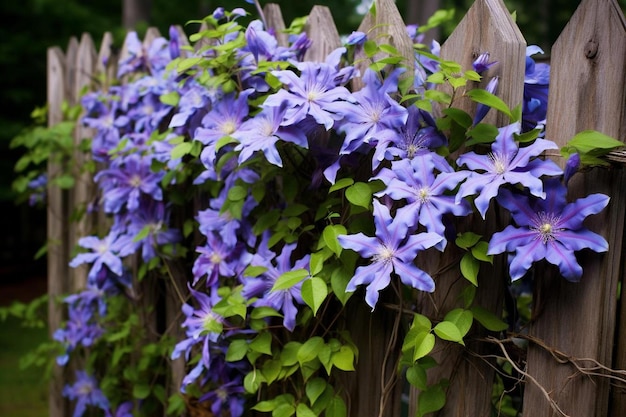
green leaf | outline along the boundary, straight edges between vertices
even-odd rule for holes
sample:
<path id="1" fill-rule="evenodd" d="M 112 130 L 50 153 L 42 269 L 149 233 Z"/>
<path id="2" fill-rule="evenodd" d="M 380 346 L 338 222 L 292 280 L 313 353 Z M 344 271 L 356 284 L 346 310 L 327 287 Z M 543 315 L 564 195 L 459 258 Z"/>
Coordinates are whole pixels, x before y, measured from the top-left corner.
<path id="1" fill-rule="evenodd" d="M 466 142 L 465 146 L 470 146 L 476 144 L 485 144 L 494 142 L 496 137 L 499 132 L 496 126 L 489 124 L 483 123 L 479 123 L 467 132 L 467 136 L 472 138 Z"/>
<path id="2" fill-rule="evenodd" d="M 133 397 L 139 399 L 145 399 L 150 395 L 151 391 L 150 384 L 141 383 L 139 384 L 135 384 L 133 387 Z"/>
<path id="3" fill-rule="evenodd" d="M 303 403 L 299 403 L 297 406 L 296 411 L 296 416 L 299 417 L 317 417 L 317 416 L 307 405 Z"/>
<path id="4" fill-rule="evenodd" d="M 276 380 L 282 369 L 282 363 L 278 360 L 272 359 L 267 361 L 263 364 L 262 369 L 263 375 L 269 385 Z"/>
<path id="5" fill-rule="evenodd" d="M 460 109 L 454 108 L 447 108 L 442 111 L 442 113 L 449 117 L 462 127 L 466 129 L 471 126 L 473 121 L 471 116 L 466 112 Z"/>
<path id="6" fill-rule="evenodd" d="M 273 411 L 276 407 L 276 403 L 273 398 L 272 400 L 262 401 L 253 406 L 252 409 L 261 412 L 269 412 Z"/>
<path id="7" fill-rule="evenodd" d="M 460 269 L 463 276 L 464 277 L 475 286 L 478 286 L 478 282 L 477 279 L 480 266 L 479 262 L 470 252 L 465 253 L 461 260 L 460 265 Z"/>
<path id="8" fill-rule="evenodd" d="M 346 189 L 345 194 L 348 201 L 354 205 L 362 207 L 369 209 L 372 202 L 372 192 L 370 187 L 365 183 L 361 182 L 357 182 Z"/>
<path id="9" fill-rule="evenodd" d="M 470 309 L 475 319 L 488 330 L 493 331 L 502 331 L 508 329 L 508 324 L 506 323 L 493 313 L 479 306 L 474 306 Z"/>
<path id="10" fill-rule="evenodd" d="M 353 274 L 343 267 L 339 267 L 334 270 L 331 274 L 331 287 L 335 295 L 340 302 L 345 305 L 347 301 L 351 296 L 354 292 L 346 292 L 346 287 L 353 275 Z"/>
<path id="11" fill-rule="evenodd" d="M 347 417 L 347 408 L 345 402 L 340 396 L 336 395 L 330 400 L 325 412 L 325 417 Z"/>
<path id="12" fill-rule="evenodd" d="M 458 247 L 463 249 L 467 249 L 473 246 L 480 240 L 481 236 L 471 232 L 464 232 L 466 233 L 459 234 L 456 239 L 455 242 Z"/>
<path id="13" fill-rule="evenodd" d="M 243 275 L 247 277 L 255 277 L 260 275 L 267 271 L 268 269 L 267 267 L 250 265 L 244 270 Z"/>
<path id="14" fill-rule="evenodd" d="M 345 188 L 354 184 L 354 180 L 351 178 L 343 178 L 338 180 L 330 187 L 328 192 L 329 194 L 335 191 Z"/>
<path id="15" fill-rule="evenodd" d="M 177 91 L 173 91 L 168 93 L 160 95 L 160 99 L 161 103 L 174 107 L 178 105 L 180 98 L 180 97 Z"/>
<path id="16" fill-rule="evenodd" d="M 511 111 L 504 101 L 495 95 L 483 89 L 474 89 L 467 92 L 466 95 L 472 100 L 478 103 L 486 105 L 499 111 L 503 113 L 512 119 L 513 116 Z"/>
<path id="17" fill-rule="evenodd" d="M 480 261 L 487 262 L 493 264 L 493 255 L 487 255 L 488 247 L 488 243 L 484 241 L 481 241 L 471 248 L 471 252 L 474 258 Z"/>
<path id="18" fill-rule="evenodd" d="M 244 358 L 248 351 L 248 341 L 241 339 L 237 339 L 230 342 L 225 358 L 225 360 L 229 362 L 233 362 L 238 361 Z"/>
<path id="19" fill-rule="evenodd" d="M 301 293 L 303 301 L 312 309 L 314 317 L 318 310 L 328 295 L 328 287 L 326 283 L 323 279 L 317 277 L 313 277 L 303 282 Z"/>
<path id="20" fill-rule="evenodd" d="M 416 361 L 423 357 L 427 355 L 431 352 L 435 345 L 435 336 L 429 331 L 423 331 L 419 332 L 415 338 L 415 347 L 413 355 L 413 361 Z"/>
<path id="21" fill-rule="evenodd" d="M 325 390 L 327 385 L 326 381 L 322 377 L 317 377 L 310 380 L 306 383 L 305 389 L 306 395 L 309 401 L 312 406 L 316 401 L 322 394 Z"/>
<path id="22" fill-rule="evenodd" d="M 231 201 L 239 201 L 243 200 L 247 197 L 248 193 L 248 189 L 242 186 L 235 185 L 228 190 L 228 199 Z"/>
<path id="23" fill-rule="evenodd" d="M 363 49 L 367 57 L 370 58 L 378 52 L 378 46 L 375 41 L 371 40 L 367 40 L 363 45 Z"/>
<path id="24" fill-rule="evenodd" d="M 463 338 L 469 331 L 473 323 L 473 314 L 468 310 L 458 308 L 450 311 L 444 316 L 444 321 L 449 322 L 455 324 Z"/>
<path id="25" fill-rule="evenodd" d="M 284 347 L 280 354 L 280 359 L 284 367 L 285 366 L 289 366 L 294 365 L 298 363 L 297 355 L 300 348 L 302 344 L 299 342 L 293 341 L 289 341 Z"/>
<path id="26" fill-rule="evenodd" d="M 324 344 L 324 340 L 318 336 L 316 336 L 309 339 L 303 344 L 300 347 L 297 353 L 297 358 L 299 363 L 302 364 L 317 358 L 318 353 L 321 348 Z"/>
<path id="27" fill-rule="evenodd" d="M 450 322 L 446 321 L 442 321 L 435 326 L 434 329 L 435 334 L 442 339 L 450 341 L 459 343 L 464 345 L 463 337 L 459 329 L 455 323 Z"/>
<path id="28" fill-rule="evenodd" d="M 272 334 L 269 332 L 263 332 L 258 335 L 250 342 L 249 347 L 252 351 L 269 355 L 272 355 L 271 345 L 272 339 Z"/>
<path id="29" fill-rule="evenodd" d="M 337 239 L 338 236 L 347 234 L 346 228 L 342 225 L 330 225 L 325 227 L 323 231 L 322 236 L 324 242 L 329 249 L 338 256 L 342 253 L 342 248 Z"/>
<path id="30" fill-rule="evenodd" d="M 171 151 L 171 159 L 178 159 L 183 157 L 189 154 L 193 148 L 193 144 L 190 142 L 182 142 L 174 147 Z"/>
<path id="31" fill-rule="evenodd" d="M 292 416 L 295 412 L 295 408 L 293 405 L 284 403 L 285 404 L 281 404 L 275 408 L 272 412 L 272 417 L 288 417 Z"/>
<path id="32" fill-rule="evenodd" d="M 407 369 L 406 374 L 407 381 L 414 387 L 422 391 L 427 389 L 427 377 L 426 370 L 419 364 L 417 363 Z"/>
<path id="33" fill-rule="evenodd" d="M 441 386 L 442 385 L 434 385 L 425 390 L 420 393 L 418 400 L 418 411 L 417 416 L 422 417 L 429 413 L 437 411 L 441 409 L 445 406 L 446 400 L 445 392 Z"/>
<path id="34" fill-rule="evenodd" d="M 312 253 L 310 257 L 310 274 L 313 276 L 317 274 L 323 270 L 324 262 L 327 258 L 326 254 L 323 250 L 316 252 Z"/>
<path id="35" fill-rule="evenodd" d="M 344 371 L 354 371 L 354 354 L 353 350 L 349 347 L 344 345 L 340 347 L 339 351 L 332 353 L 331 359 L 334 366 Z"/>
<path id="36" fill-rule="evenodd" d="M 575 148 L 579 153 L 584 154 L 591 153 L 595 151 L 603 151 L 594 155 L 597 156 L 603 153 L 607 153 L 612 150 L 619 147 L 625 146 L 623 143 L 611 137 L 594 130 L 586 130 L 576 134 L 575 136 L 566 143 L 566 146 Z"/>
<path id="37" fill-rule="evenodd" d="M 248 393 L 253 394 L 257 392 L 263 382 L 266 382 L 265 379 L 260 370 L 255 369 L 250 372 L 244 377 L 244 388 Z"/>
<path id="38" fill-rule="evenodd" d="M 309 276 L 309 272 L 304 269 L 297 269 L 299 270 L 288 271 L 280 275 L 276 280 L 270 291 L 273 292 L 275 291 L 288 289 L 292 287 L 300 282 L 305 278 Z"/>

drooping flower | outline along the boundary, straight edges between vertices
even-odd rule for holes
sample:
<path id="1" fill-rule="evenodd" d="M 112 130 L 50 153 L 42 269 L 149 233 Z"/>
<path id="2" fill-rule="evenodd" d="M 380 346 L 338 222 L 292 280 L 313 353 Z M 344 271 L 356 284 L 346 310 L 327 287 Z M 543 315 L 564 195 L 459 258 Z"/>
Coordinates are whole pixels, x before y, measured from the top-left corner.
<path id="1" fill-rule="evenodd" d="M 472 64 L 474 71 L 480 74 L 486 71 L 494 65 L 498 63 L 498 61 L 490 61 L 490 52 L 485 52 L 481 54 L 474 60 Z"/>
<path id="2" fill-rule="evenodd" d="M 589 249 L 596 252 L 604 252 L 608 250 L 608 243 L 603 237 L 587 229 L 583 224 L 586 217 L 598 213 L 608 205 L 609 197 L 602 194 L 592 194 L 570 203 L 566 200 L 567 189 L 556 177 L 545 181 L 546 198 L 542 199 L 503 189 L 497 201 L 510 212 L 516 225 L 509 225 L 502 231 L 494 234 L 489 243 L 488 254 L 510 253 L 510 275 L 512 280 L 516 280 L 524 276 L 533 263 L 543 259 L 559 268 L 561 275 L 569 281 L 579 281 L 583 271 L 575 256 L 575 252 L 584 249 Z"/>
<path id="3" fill-rule="evenodd" d="M 514 139 L 514 134 L 520 133 L 520 123 L 514 123 L 499 129 L 499 133 L 491 147 L 491 152 L 485 155 L 478 154 L 474 152 L 468 152 L 460 156 L 456 161 L 459 166 L 465 165 L 473 171 L 467 180 L 461 185 L 456 197 L 457 203 L 466 196 L 478 194 L 475 200 L 475 205 L 484 220 L 490 202 L 498 193 L 501 186 L 505 184 L 520 184 L 528 188 L 531 194 L 541 198 L 545 195 L 540 177 L 544 175 L 561 175 L 562 171 L 553 161 L 535 158 L 547 149 L 559 149 L 554 142 L 543 139 L 537 139 L 530 145 L 519 148 Z"/>
<path id="4" fill-rule="evenodd" d="M 362 233 L 351 235 L 339 235 L 338 240 L 342 248 L 357 251 L 364 259 L 371 259 L 371 264 L 358 267 L 355 274 L 346 287 L 346 291 L 353 292 L 360 285 L 367 285 L 365 298 L 368 305 L 374 309 L 379 297 L 379 292 L 390 284 L 392 273 L 396 274 L 404 284 L 417 289 L 430 292 L 434 291 L 435 283 L 429 275 L 414 264 L 418 252 L 436 245 L 442 240 L 441 236 L 435 233 L 420 233 L 407 236 L 409 228 L 405 221 L 400 218 L 392 218 L 387 207 L 375 200 L 373 204 L 374 208 L 375 237 L 369 237 Z"/>

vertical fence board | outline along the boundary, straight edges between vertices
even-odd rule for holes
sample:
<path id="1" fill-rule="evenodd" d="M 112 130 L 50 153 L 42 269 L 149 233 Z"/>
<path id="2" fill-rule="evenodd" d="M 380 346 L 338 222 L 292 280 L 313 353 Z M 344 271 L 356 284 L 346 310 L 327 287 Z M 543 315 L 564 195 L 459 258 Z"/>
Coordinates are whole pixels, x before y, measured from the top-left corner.
<path id="1" fill-rule="evenodd" d="M 82 151 L 80 145 L 84 138 L 92 136 L 92 130 L 84 127 L 81 123 L 77 123 L 74 129 L 74 155 L 73 172 L 76 182 L 70 193 L 71 209 L 85 213 L 79 220 L 73 221 L 69 223 L 70 235 L 69 243 L 71 251 L 81 237 L 89 235 L 93 232 L 94 222 L 93 216 L 86 212 L 88 206 L 92 199 L 95 192 L 95 188 L 91 174 L 83 170 L 90 157 Z M 75 104 L 79 104 L 83 93 L 94 85 L 94 76 L 97 64 L 97 55 L 93 40 L 89 34 L 84 33 L 81 37 L 74 64 L 75 70 L 72 91 L 72 100 Z M 87 264 L 72 269 L 72 291 L 79 291 L 86 287 L 88 268 Z"/>
<path id="2" fill-rule="evenodd" d="M 405 59 L 402 63 L 407 69 L 406 75 L 411 75 L 415 67 L 415 54 L 413 48 L 413 43 L 408 34 L 406 29 L 406 25 L 401 16 L 393 0 L 375 0 L 376 14 L 374 17 L 371 13 L 366 14 L 363 20 L 359 26 L 358 31 L 365 33 L 370 40 L 374 40 L 378 45 L 387 44 L 394 46 Z M 361 76 L 372 62 L 389 56 L 389 54 L 381 52 L 375 55 L 372 60 L 366 56 L 363 50 L 357 50 L 355 57 L 355 67 L 359 69 Z M 352 81 L 352 89 L 355 91 L 360 90 L 363 86 L 361 78 L 357 78 Z"/>
<path id="3" fill-rule="evenodd" d="M 525 65 L 525 56 L 526 42 L 519 29 L 512 19 L 502 0 L 476 0 L 454 31 L 441 47 L 441 55 L 443 59 L 455 61 L 462 65 L 463 70 L 472 69 L 472 63 L 481 53 L 489 52 L 492 60 L 499 61 L 483 77 L 480 87 L 484 88 L 489 80 L 494 76 L 500 76 L 497 94 L 509 107 L 513 108 L 522 102 Z M 491 110 L 483 121 L 487 123 L 494 123 L 499 126 L 508 124 L 508 117 L 503 114 Z M 476 104 L 467 98 L 461 97 L 452 104 L 473 115 Z"/>
<path id="4" fill-rule="evenodd" d="M 48 247 L 47 262 L 47 289 L 49 298 L 48 307 L 48 325 L 50 338 L 63 321 L 63 312 L 61 306 L 56 303 L 58 297 L 67 293 L 68 289 L 67 277 L 69 272 L 67 247 L 65 243 L 67 239 L 64 223 L 66 216 L 66 207 L 67 203 L 64 192 L 57 187 L 49 185 L 47 192 L 47 243 Z M 47 85 L 48 125 L 53 126 L 63 120 L 62 105 L 65 99 L 65 56 L 59 47 L 48 48 L 47 55 Z M 52 376 L 49 386 L 49 411 L 50 417 L 64 417 L 69 414 L 69 406 L 62 393 L 65 380 L 64 376 L 65 370 L 61 367 L 53 367 Z M 49 179 L 55 177 L 62 168 L 53 162 L 48 162 L 47 173 Z"/>
<path id="5" fill-rule="evenodd" d="M 579 178 L 575 176 L 570 184 L 573 198 L 599 192 L 609 195 L 612 199 L 607 208 L 587 222 L 590 229 L 605 236 L 609 243 L 609 251 L 606 255 L 578 256 L 585 272 L 579 283 L 568 283 L 558 273 L 537 277 L 535 321 L 530 334 L 548 346 L 559 350 L 574 358 L 591 358 L 611 367 L 616 319 L 617 287 L 621 271 L 626 176 L 622 168 L 615 167 L 610 169 L 594 169 Z M 624 140 L 626 133 L 626 26 L 622 12 L 614 0 L 584 0 L 571 19 L 552 49 L 550 89 L 546 136 L 562 146 L 577 132 L 590 129 Z M 572 416 L 608 416 L 610 381 L 605 378 L 592 378 L 581 374 L 569 364 L 561 364 L 538 346 L 531 344 L 528 356 L 528 370 L 564 412 Z M 530 417 L 540 415 L 560 415 L 555 411 L 550 409 L 544 394 L 533 384 L 527 384 L 524 415 Z M 624 394 L 615 395 L 613 417 L 624 416 Z"/>
<path id="6" fill-rule="evenodd" d="M 269 3 L 264 6 L 263 11 L 265 16 L 266 22 L 268 27 L 265 29 L 272 32 L 276 38 L 279 46 L 288 46 L 288 36 L 284 31 L 286 27 L 283 17 L 282 12 L 279 5 L 274 3 Z"/>
<path id="7" fill-rule="evenodd" d="M 471 63 L 481 52 L 488 52 L 500 64 L 485 79 L 498 74 L 505 86 L 496 94 L 511 107 L 522 103 L 524 76 L 526 42 L 501 0 L 477 0 L 448 39 L 441 47 L 441 58 L 461 64 L 463 70 L 472 69 Z M 480 326 L 475 326 L 466 337 L 466 347 L 438 340 L 433 355 L 440 365 L 428 371 L 429 383 L 436 383 L 444 379 L 449 380 L 446 404 L 437 416 L 490 416 L 492 388 L 494 378 L 493 359 L 487 359 L 491 353 L 491 348 L 478 340 L 487 334 Z M 418 309 L 424 314 L 436 320 L 444 319 L 442 315 L 455 308 L 464 308 L 460 294 L 466 286 L 471 285 L 461 276 L 458 266 L 464 252 L 449 246 L 441 256 L 429 256 L 418 260 L 423 269 L 433 273 L 437 288 L 434 294 L 418 296 Z M 477 290 L 474 304 L 496 313 L 501 311 L 507 272 L 505 262 L 501 257 L 496 257 L 493 265 L 481 264 Z M 492 206 L 487 215 L 486 221 L 476 218 L 466 219 L 456 227 L 459 232 L 470 230 L 488 236 L 503 227 L 493 220 L 507 218 L 501 213 L 496 214 Z M 476 105 L 465 99 L 452 103 L 472 115 Z M 491 122 L 503 126 L 510 121 L 491 111 Z M 411 389 L 411 413 L 414 413 L 419 392 Z M 438 275 L 435 271 L 446 271 Z"/>
<path id="8" fill-rule="evenodd" d="M 304 60 L 318 62 L 324 62 L 328 54 L 337 48 L 341 46 L 341 40 L 333 18 L 329 8 L 325 6 L 314 6 L 308 16 L 305 28 L 306 33 L 312 41 L 312 44 L 305 54 Z"/>

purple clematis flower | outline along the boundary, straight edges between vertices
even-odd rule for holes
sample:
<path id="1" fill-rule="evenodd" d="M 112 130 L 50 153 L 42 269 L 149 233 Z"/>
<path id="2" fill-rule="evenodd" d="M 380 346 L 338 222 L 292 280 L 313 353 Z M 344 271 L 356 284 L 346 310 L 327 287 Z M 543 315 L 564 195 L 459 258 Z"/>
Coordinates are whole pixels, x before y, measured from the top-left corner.
<path id="1" fill-rule="evenodd" d="M 76 382 L 72 385 L 66 385 L 63 390 L 63 396 L 67 397 L 71 400 L 76 400 L 76 405 L 74 410 L 73 417 L 80 417 L 84 415 L 88 406 L 93 406 L 101 409 L 106 412 L 109 408 L 109 401 L 99 388 L 96 379 L 92 376 L 83 371 L 76 371 Z"/>
<path id="2" fill-rule="evenodd" d="M 456 205 L 454 196 L 444 194 L 448 191 L 453 189 L 468 176 L 466 172 L 454 172 L 451 168 L 436 175 L 435 171 L 436 165 L 435 161 L 439 162 L 439 158 L 435 159 L 431 154 L 423 154 L 411 160 L 405 159 L 392 162 L 391 169 L 383 168 L 376 178 L 382 179 L 387 185 L 386 189 L 376 194 L 379 197 L 387 195 L 397 202 L 404 199 L 408 203 L 397 211 L 396 219 L 401 219 L 411 228 L 416 227 L 418 223 L 424 226 L 428 232 L 433 232 L 444 238 L 445 227 L 443 221 L 443 214 L 451 213 L 457 216 L 465 216 L 471 212 L 471 208 L 465 200 Z M 438 249 L 443 250 L 446 244 L 445 239 L 437 244 Z"/>
<path id="3" fill-rule="evenodd" d="M 342 235 L 337 238 L 342 248 L 356 251 L 364 258 L 369 258 L 372 262 L 368 265 L 358 267 L 355 274 L 346 287 L 347 292 L 354 292 L 357 286 L 367 284 L 365 301 L 374 309 L 379 297 L 379 292 L 389 285 L 392 273 L 397 274 L 405 285 L 421 290 L 430 292 L 434 291 L 435 283 L 431 277 L 413 263 L 419 251 L 432 247 L 441 242 L 442 237 L 435 233 L 423 233 L 407 236 L 409 228 L 405 221 L 400 218 L 393 219 L 387 207 L 375 200 L 373 203 L 374 207 L 374 220 L 376 228 L 375 237 L 370 237 L 360 233 L 352 235 Z"/>
<path id="4" fill-rule="evenodd" d="M 115 233 L 111 232 L 105 237 L 101 239 L 95 236 L 89 236 L 80 238 L 78 244 L 80 247 L 91 250 L 91 252 L 80 253 L 73 258 L 70 263 L 70 267 L 74 268 L 85 263 L 92 263 L 88 276 L 89 281 L 95 281 L 100 270 L 106 266 L 109 270 L 118 276 L 123 276 L 123 264 L 119 254 L 123 243 L 119 236 Z"/>
<path id="5" fill-rule="evenodd" d="M 488 254 L 512 253 L 510 260 L 510 275 L 512 280 L 517 280 L 525 274 L 534 262 L 544 259 L 550 263 L 559 267 L 561 275 L 569 281 L 578 281 L 582 274 L 582 267 L 578 264 L 574 252 L 584 249 L 590 249 L 596 252 L 607 252 L 608 242 L 601 236 L 584 227 L 583 222 L 587 216 L 598 213 L 609 203 L 609 197 L 602 194 L 593 194 L 570 203 L 566 201 L 567 188 L 557 179 L 550 179 L 545 182 L 546 198 L 540 199 L 504 189 L 498 197 L 498 202 L 510 211 L 517 226 L 509 225 L 502 231 L 494 234 L 489 243 Z"/>
<path id="6" fill-rule="evenodd" d="M 458 158 L 457 162 L 459 166 L 465 165 L 473 171 L 467 180 L 461 185 L 456 198 L 458 204 L 462 198 L 470 195 L 479 194 L 475 200 L 475 205 L 484 220 L 491 198 L 496 196 L 501 186 L 505 184 L 520 184 L 528 188 L 530 193 L 540 198 L 544 198 L 543 184 L 539 177 L 546 175 L 562 175 L 562 170 L 551 160 L 531 159 L 538 156 L 547 149 L 559 149 L 554 142 L 543 139 L 537 139 L 530 145 L 519 148 L 514 139 L 514 134 L 520 134 L 520 123 L 515 123 L 499 129 L 499 133 L 491 147 L 492 151 L 486 155 L 481 155 L 474 152 L 465 153 Z"/>

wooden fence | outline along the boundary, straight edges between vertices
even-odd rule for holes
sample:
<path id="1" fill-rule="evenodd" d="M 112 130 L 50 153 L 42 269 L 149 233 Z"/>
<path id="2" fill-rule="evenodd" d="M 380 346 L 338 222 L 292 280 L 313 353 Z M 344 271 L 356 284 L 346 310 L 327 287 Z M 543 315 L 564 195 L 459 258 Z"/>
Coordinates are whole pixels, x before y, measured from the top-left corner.
<path id="1" fill-rule="evenodd" d="M 585 273 L 579 283 L 569 283 L 549 268 L 536 278 L 533 319 L 526 339 L 529 343 L 525 365 L 518 370 L 524 377 L 524 416 L 620 417 L 626 415 L 626 387 L 615 382 L 617 375 L 626 376 L 626 305 L 618 301 L 626 299 L 626 285 L 618 286 L 624 275 L 623 253 L 626 175 L 621 165 L 615 164 L 608 168 L 594 169 L 583 176 L 575 176 L 570 184 L 575 196 L 600 191 L 611 196 L 609 208 L 589 221 L 590 228 L 608 238 L 610 249 L 606 255 L 580 256 Z M 593 129 L 622 140 L 626 140 L 626 21 L 616 0 L 583 0 L 551 51 L 551 77 L 546 137 L 562 146 L 577 132 Z M 479 53 L 488 51 L 500 64 L 489 74 L 500 76 L 499 96 L 512 108 L 522 102 L 526 42 L 501 0 L 476 0 L 455 31 L 441 47 L 442 58 L 458 61 L 467 69 Z M 390 398 L 381 415 L 399 417 L 402 386 L 394 382 L 394 366 L 380 369 L 380 363 L 395 363 L 388 356 L 398 355 L 398 343 L 389 352 L 390 326 L 385 313 L 356 308 L 354 323 L 370 323 L 351 329 L 361 354 L 356 373 L 347 380 L 350 416 L 378 416 L 381 394 Z M 48 240 L 49 323 L 51 332 L 62 324 L 63 314 L 53 298 L 81 288 L 85 284 L 86 269 L 69 269 L 70 255 L 79 237 L 90 234 L 98 224 L 97 216 L 87 216 L 79 223 L 70 220 L 74 209 L 86 207 L 96 190 L 89 176 L 80 175 L 77 186 L 69 192 L 50 187 L 48 205 Z M 487 341 L 487 336 L 475 330 L 466 347 L 456 346 L 438 351 L 437 358 L 443 365 L 430 371 L 431 380 L 449 379 L 448 400 L 438 416 L 489 416 L 494 376 L 493 361 L 484 358 L 506 355 L 505 342 Z M 88 34 L 79 39 L 71 39 L 65 53 L 58 47 L 48 49 L 48 88 L 49 122 L 52 126 L 62 120 L 62 102 L 76 103 L 82 90 L 95 87 L 98 76 L 115 71 L 110 34 L 105 35 L 98 52 Z M 377 15 L 366 17 L 358 30 L 385 32 L 391 36 L 385 39 L 412 60 L 411 44 L 393 0 L 376 0 Z M 305 58 L 321 62 L 327 53 L 340 45 L 340 39 L 329 8 L 317 6 L 312 9 L 305 29 L 314 42 Z M 491 270 L 481 270 L 478 299 L 481 305 L 496 311 L 502 307 L 501 293 L 506 266 L 497 262 Z M 429 303 L 422 303 L 424 314 L 437 318 L 437 311 L 448 311 L 455 306 L 455 293 L 460 292 L 458 275 L 437 277 L 437 286 L 451 289 L 447 295 L 435 293 Z M 50 417 L 69 417 L 71 409 L 61 394 L 66 375 L 63 369 L 57 367 L 50 389 Z M 279 6 L 269 3 L 265 8 L 270 27 L 285 28 Z M 181 305 L 166 289 L 166 320 L 174 320 Z M 183 363 L 174 364 L 173 390 L 184 374 Z M 410 392 L 409 415 L 414 415 L 417 392 Z M 506 122 L 490 111 L 490 121 L 501 125 Z M 77 141 L 90 133 L 77 127 L 75 135 Z M 150 29 L 144 42 L 148 42 L 159 33 Z M 48 171 L 52 175 L 61 168 L 51 164 Z M 469 101 L 463 104 L 470 111 L 473 104 Z"/>

